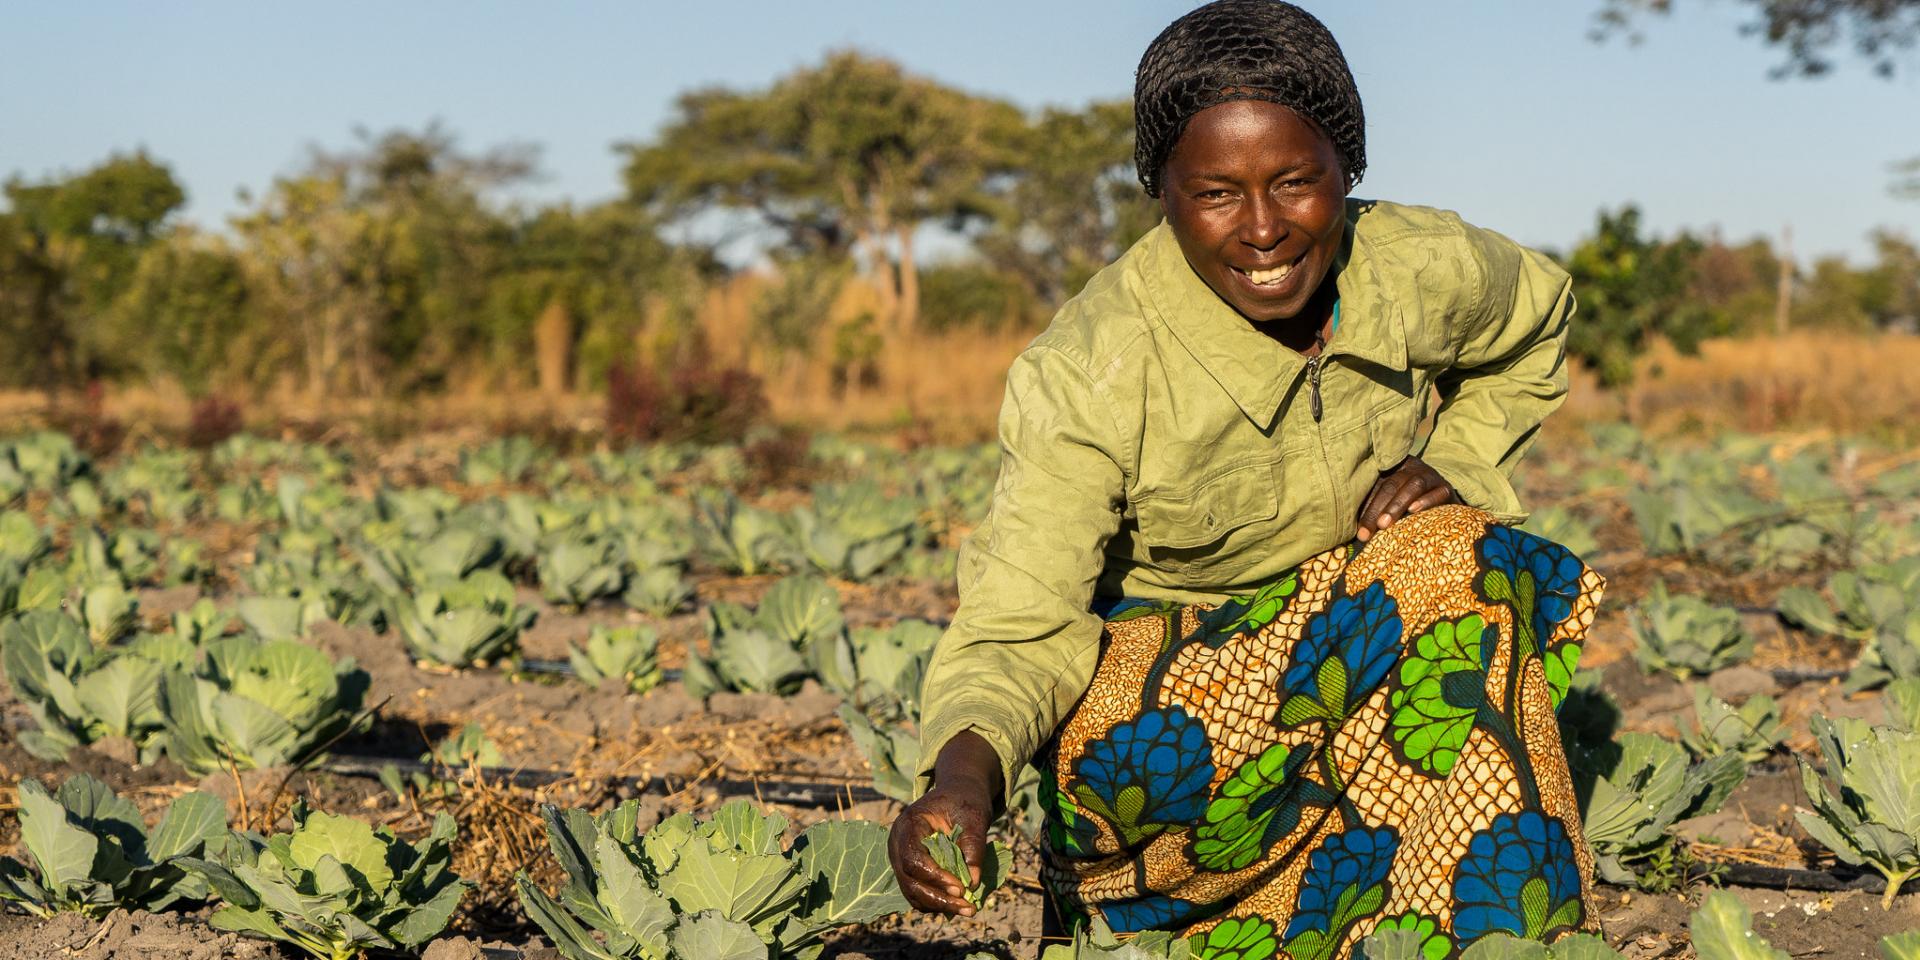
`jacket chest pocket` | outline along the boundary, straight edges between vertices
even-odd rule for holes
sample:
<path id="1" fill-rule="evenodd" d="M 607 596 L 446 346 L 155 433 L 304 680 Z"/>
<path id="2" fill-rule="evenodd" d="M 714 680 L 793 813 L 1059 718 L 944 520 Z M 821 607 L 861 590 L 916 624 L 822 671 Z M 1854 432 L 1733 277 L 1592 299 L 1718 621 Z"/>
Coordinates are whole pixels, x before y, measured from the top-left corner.
<path id="1" fill-rule="evenodd" d="M 1369 417 L 1368 436 L 1371 448 L 1368 458 L 1375 469 L 1382 472 L 1391 470 L 1412 454 L 1421 417 L 1420 405 L 1409 398 L 1402 398 L 1387 405 Z"/>
<path id="2" fill-rule="evenodd" d="M 1134 503 L 1141 540 L 1152 563 L 1166 570 L 1183 570 L 1201 566 L 1232 566 L 1232 560 L 1247 549 L 1258 536 L 1235 536 L 1277 516 L 1279 505 L 1277 473 L 1271 460 L 1262 460 L 1232 468 L 1185 490 L 1139 497 Z"/>

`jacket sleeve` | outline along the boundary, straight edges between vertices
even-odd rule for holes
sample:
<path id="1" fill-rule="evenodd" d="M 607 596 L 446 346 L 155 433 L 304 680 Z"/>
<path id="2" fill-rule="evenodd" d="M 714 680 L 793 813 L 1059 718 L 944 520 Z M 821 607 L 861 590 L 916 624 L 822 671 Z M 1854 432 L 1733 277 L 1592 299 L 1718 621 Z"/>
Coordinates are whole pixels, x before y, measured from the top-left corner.
<path id="1" fill-rule="evenodd" d="M 1435 381 L 1442 400 L 1422 459 L 1450 482 L 1462 501 L 1489 511 L 1507 523 L 1523 521 L 1527 515 L 1508 478 L 1535 438 L 1542 420 L 1563 402 L 1567 391 L 1566 340 L 1575 305 L 1568 274 L 1545 255 L 1524 248 L 1497 233 L 1469 226 L 1467 240 L 1479 277 L 1478 289 L 1452 323 L 1453 364 Z"/>
<path id="2" fill-rule="evenodd" d="M 1103 569 L 1104 545 L 1119 527 L 1125 498 L 1123 473 L 1114 454 L 1115 423 L 1109 407 L 1080 366 L 1057 350 L 1037 345 L 1026 350 L 1010 368 L 999 422 L 1001 465 L 987 518 L 961 547 L 958 563 L 959 604 L 954 620 L 937 645 L 923 683 L 920 762 L 915 794 L 925 794 L 939 750 L 958 732 L 971 728 L 991 744 L 1000 757 L 1009 799 L 1020 772 L 1092 681 L 1103 624 L 1089 610 L 1094 584 Z"/>

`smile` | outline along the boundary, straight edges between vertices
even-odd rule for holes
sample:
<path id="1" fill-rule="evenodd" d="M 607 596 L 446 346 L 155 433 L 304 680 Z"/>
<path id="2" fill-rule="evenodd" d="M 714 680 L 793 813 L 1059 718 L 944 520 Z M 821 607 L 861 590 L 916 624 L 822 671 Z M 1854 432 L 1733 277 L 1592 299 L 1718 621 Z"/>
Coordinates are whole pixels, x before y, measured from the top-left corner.
<path id="1" fill-rule="evenodd" d="M 1237 267 L 1229 267 L 1245 277 L 1255 286 L 1266 287 L 1276 287 L 1283 283 L 1305 257 L 1305 251 L 1301 255 L 1290 262 L 1275 268 L 1259 270 L 1248 270 Z"/>

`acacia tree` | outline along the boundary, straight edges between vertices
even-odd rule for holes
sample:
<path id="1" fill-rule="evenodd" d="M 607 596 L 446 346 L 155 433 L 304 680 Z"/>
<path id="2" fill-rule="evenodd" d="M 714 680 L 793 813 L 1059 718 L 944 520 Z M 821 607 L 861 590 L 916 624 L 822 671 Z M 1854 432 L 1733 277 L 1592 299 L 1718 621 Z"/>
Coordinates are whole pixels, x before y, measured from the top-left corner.
<path id="1" fill-rule="evenodd" d="M 742 211 L 776 232 L 792 253 L 857 257 L 881 294 L 890 323 L 909 328 L 917 322 L 919 299 L 915 230 L 935 220 L 959 229 L 987 218 L 989 183 L 1010 164 L 1004 144 L 1022 124 L 1018 111 L 1005 102 L 974 96 L 907 73 L 889 60 L 840 51 L 820 65 L 794 72 L 762 91 L 699 90 L 680 97 L 674 118 L 653 141 L 627 146 L 626 178 L 630 199 L 667 220 L 683 220 L 718 209 Z"/>
<path id="2" fill-rule="evenodd" d="M 1082 110 L 1047 109 L 1021 130 L 1013 143 L 1021 164 L 1005 176 L 993 205 L 993 226 L 976 239 L 976 246 L 988 263 L 1017 277 L 1036 303 L 1056 305 L 1078 292 L 1087 280 L 1157 222 L 1160 208 L 1142 190 L 1135 175 L 1133 114 L 1130 101 L 1097 102 Z"/>

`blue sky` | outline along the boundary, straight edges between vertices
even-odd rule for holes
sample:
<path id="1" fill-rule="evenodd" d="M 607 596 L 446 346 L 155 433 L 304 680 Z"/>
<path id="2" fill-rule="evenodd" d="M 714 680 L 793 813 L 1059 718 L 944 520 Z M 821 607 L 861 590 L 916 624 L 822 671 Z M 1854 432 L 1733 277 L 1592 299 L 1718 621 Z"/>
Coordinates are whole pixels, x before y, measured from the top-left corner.
<path id="1" fill-rule="evenodd" d="M 1034 106 L 1130 95 L 1132 70 L 1147 41 L 1191 2 L 1048 0 L 923 3 L 824 0 L 591 3 L 389 2 L 378 3 L 102 2 L 15 4 L 5 16 L 8 54 L 0 59 L 0 176 L 79 170 L 115 150 L 142 146 L 171 164 L 190 190 L 189 219 L 214 226 L 240 207 L 234 195 L 299 167 L 309 144 L 346 147 L 356 124 L 377 130 L 441 119 L 470 148 L 516 139 L 541 144 L 545 180 L 522 193 L 530 201 L 608 199 L 620 189 L 614 142 L 647 138 L 667 116 L 675 93 L 695 85 L 760 86 L 835 47 L 858 46 L 960 87 Z M 1889 197 L 1890 162 L 1920 153 L 1920 62 L 1889 82 L 1852 63 L 1825 81 L 1771 82 L 1765 75 L 1779 54 L 1737 34 L 1747 6 L 1730 0 L 1683 0 L 1675 17 L 1650 21 L 1643 45 L 1586 39 L 1597 0 L 1307 0 L 1347 50 L 1368 111 L 1370 172 L 1357 194 L 1446 207 L 1528 244 L 1565 247 L 1590 229 L 1599 208 L 1637 200 L 1656 232 L 1717 226 L 1732 240 L 1793 225 L 1797 254 L 1865 254 L 1875 225 L 1920 234 L 1920 203 Z"/>

